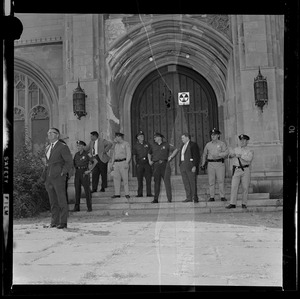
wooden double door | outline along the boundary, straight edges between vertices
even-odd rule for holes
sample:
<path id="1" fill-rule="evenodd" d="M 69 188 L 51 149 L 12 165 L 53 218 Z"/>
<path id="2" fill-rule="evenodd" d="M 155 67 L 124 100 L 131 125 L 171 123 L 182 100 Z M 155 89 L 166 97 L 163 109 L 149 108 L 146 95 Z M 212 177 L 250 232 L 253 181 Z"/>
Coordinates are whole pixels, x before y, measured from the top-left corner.
<path id="1" fill-rule="evenodd" d="M 145 78 L 138 86 L 134 94 L 131 106 L 131 123 L 133 142 L 136 141 L 135 136 L 139 130 L 145 131 L 145 139 L 151 143 L 154 143 L 153 136 L 155 132 L 159 132 L 163 134 L 168 142 L 178 147 L 182 144 L 181 137 L 182 133 L 187 132 L 191 134 L 191 140 L 198 143 L 201 155 L 205 145 L 210 139 L 209 131 L 214 127 L 218 127 L 218 114 L 216 97 L 212 88 L 205 78 L 193 70 L 186 67 L 175 65 L 168 65 L 154 71 Z M 189 92 L 190 105 L 179 105 L 178 93 Z M 172 173 L 176 175 L 180 173 L 178 164 L 179 160 L 179 155 L 177 155 L 175 162 L 171 163 Z"/>

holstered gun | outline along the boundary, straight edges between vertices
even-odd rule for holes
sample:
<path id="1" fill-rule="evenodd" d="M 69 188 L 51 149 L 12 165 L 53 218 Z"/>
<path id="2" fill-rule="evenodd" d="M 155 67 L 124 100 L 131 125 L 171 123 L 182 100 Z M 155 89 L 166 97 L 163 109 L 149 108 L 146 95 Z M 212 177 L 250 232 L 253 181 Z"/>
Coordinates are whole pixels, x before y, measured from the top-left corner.
<path id="1" fill-rule="evenodd" d="M 232 175 L 233 177 L 236 169 L 236 166 L 233 166 L 232 173 Z"/>

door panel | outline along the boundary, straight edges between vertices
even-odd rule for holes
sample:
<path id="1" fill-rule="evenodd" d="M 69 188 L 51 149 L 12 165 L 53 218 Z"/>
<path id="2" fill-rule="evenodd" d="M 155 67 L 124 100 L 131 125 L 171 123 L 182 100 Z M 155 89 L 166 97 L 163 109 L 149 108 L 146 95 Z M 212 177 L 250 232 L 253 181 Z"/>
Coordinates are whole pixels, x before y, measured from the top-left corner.
<path id="1" fill-rule="evenodd" d="M 160 132 L 165 136 L 169 143 L 173 144 L 178 148 L 181 144 L 181 134 L 188 131 L 192 136 L 192 140 L 197 142 L 202 153 L 205 145 L 210 139 L 209 131 L 214 127 L 218 127 L 217 103 L 215 95 L 210 85 L 201 75 L 190 69 L 180 66 L 173 66 L 171 69 L 165 66 L 147 76 L 139 85 L 134 94 L 131 107 L 132 131 L 132 137 L 140 130 L 145 131 L 145 137 L 150 143 L 154 142 L 153 138 L 154 132 Z M 190 105 L 182 106 L 178 106 L 178 92 L 190 92 Z M 172 174 L 179 174 L 179 155 L 177 155 L 175 163 L 171 163 Z M 136 174 L 134 169 L 133 175 Z"/>

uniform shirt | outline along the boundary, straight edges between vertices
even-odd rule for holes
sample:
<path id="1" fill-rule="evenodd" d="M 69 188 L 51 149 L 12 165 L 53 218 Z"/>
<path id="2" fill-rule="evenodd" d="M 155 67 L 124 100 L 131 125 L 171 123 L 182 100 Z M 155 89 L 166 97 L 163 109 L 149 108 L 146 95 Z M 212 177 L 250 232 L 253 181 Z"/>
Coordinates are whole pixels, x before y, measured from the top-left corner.
<path id="1" fill-rule="evenodd" d="M 234 148 L 235 149 L 230 152 L 236 154 L 241 154 L 240 160 L 242 165 L 249 165 L 253 159 L 254 155 L 254 153 L 250 148 L 246 146 L 247 147 L 239 147 L 241 146 Z M 233 165 L 236 166 L 240 166 L 239 162 L 237 157 L 234 157 L 233 160 Z"/>
<path id="2" fill-rule="evenodd" d="M 152 161 L 155 162 L 160 160 L 164 160 L 167 161 L 169 156 L 170 151 L 172 151 L 172 153 L 175 149 L 176 148 L 172 145 L 166 142 L 162 142 L 160 145 L 156 143 L 153 144 L 151 150 L 150 149 L 150 153 L 152 156 Z"/>
<path id="3" fill-rule="evenodd" d="M 84 167 L 88 168 L 89 162 L 93 160 L 93 158 L 89 156 L 87 151 L 84 150 L 81 155 L 79 150 L 75 155 L 73 160 L 75 168 L 80 167 Z"/>
<path id="4" fill-rule="evenodd" d="M 131 149 L 129 144 L 127 141 L 123 141 L 120 143 L 116 143 L 114 147 L 113 156 L 113 161 L 121 159 L 126 159 L 126 162 L 130 163 L 129 162 L 131 158 Z"/>
<path id="5" fill-rule="evenodd" d="M 137 161 L 142 160 L 140 159 L 146 158 L 147 161 L 148 159 L 148 155 L 151 149 L 151 147 L 149 143 L 145 141 L 142 142 L 144 143 L 136 142 L 136 143 L 133 148 L 133 155 L 136 155 Z"/>
<path id="6" fill-rule="evenodd" d="M 211 141 L 207 143 L 204 149 L 203 155 L 203 159 L 205 159 L 207 154 L 207 159 L 213 160 L 220 159 L 224 158 L 224 157 L 228 156 L 229 151 L 228 150 L 227 145 L 223 142 L 219 140 L 218 140 L 214 142 Z"/>

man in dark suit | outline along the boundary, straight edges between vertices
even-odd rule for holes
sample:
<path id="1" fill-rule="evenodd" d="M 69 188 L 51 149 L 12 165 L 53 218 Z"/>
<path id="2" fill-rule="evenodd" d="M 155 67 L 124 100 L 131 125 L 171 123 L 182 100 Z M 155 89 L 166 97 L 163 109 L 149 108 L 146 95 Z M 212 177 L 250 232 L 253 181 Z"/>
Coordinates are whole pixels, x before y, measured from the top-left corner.
<path id="1" fill-rule="evenodd" d="M 73 163 L 72 156 L 70 150 L 66 144 L 59 141 L 60 133 L 57 128 L 50 128 L 48 132 L 48 137 L 50 144 L 46 148 L 45 152 L 46 158 L 46 165 L 43 173 L 42 178 L 45 183 L 45 186 L 49 196 L 51 212 L 52 213 L 50 227 L 56 227 L 59 229 L 67 228 L 68 206 L 66 196 L 65 188 L 67 173 L 71 170 Z"/>
<path id="2" fill-rule="evenodd" d="M 96 158 L 98 162 L 92 172 L 92 193 L 97 192 L 100 174 L 101 176 L 101 192 L 105 192 L 105 188 L 107 188 L 107 177 L 108 161 L 110 160 L 110 156 L 108 154 L 109 150 L 113 147 L 113 143 L 105 139 L 100 137 L 97 131 L 94 131 L 90 133 L 91 142 L 85 147 L 86 151 L 90 152 L 91 155 Z"/>
<path id="3" fill-rule="evenodd" d="M 180 153 L 179 162 L 181 174 L 186 193 L 187 198 L 182 202 L 198 202 L 197 189 L 197 175 L 199 172 L 200 155 L 199 150 L 197 143 L 190 141 L 191 137 L 188 133 L 184 133 L 181 137 L 183 143 L 180 149 Z"/>

